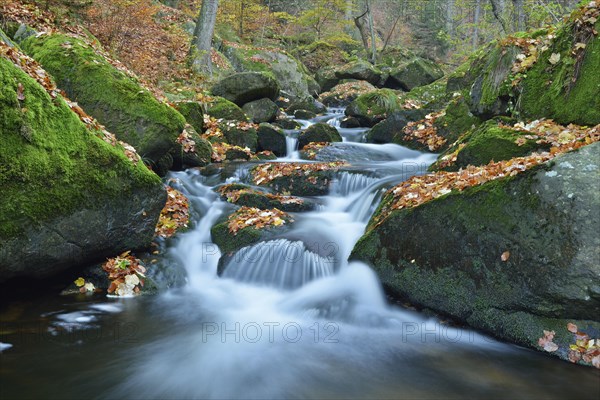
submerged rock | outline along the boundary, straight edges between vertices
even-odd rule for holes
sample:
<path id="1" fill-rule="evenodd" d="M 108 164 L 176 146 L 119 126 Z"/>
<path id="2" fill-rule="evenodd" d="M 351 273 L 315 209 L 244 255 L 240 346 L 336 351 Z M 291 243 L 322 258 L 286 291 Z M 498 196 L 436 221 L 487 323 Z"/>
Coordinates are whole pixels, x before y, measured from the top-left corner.
<path id="1" fill-rule="evenodd" d="M 538 340 L 546 329 L 558 332 L 555 342 L 561 346 L 558 355 L 566 359 L 567 342 L 574 339 L 566 329 L 567 322 L 574 322 L 581 329 L 599 329 L 600 301 L 600 240 L 597 234 L 600 230 L 600 143 L 596 143 L 556 158 L 550 163 L 509 178 L 505 178 L 450 194 L 417 207 L 397 210 L 375 225 L 373 219 L 366 233 L 357 244 L 351 258 L 365 261 L 372 265 L 387 288 L 408 301 L 449 316 L 508 341 L 539 350 Z M 381 214 L 381 206 L 374 218 Z"/>
<path id="2" fill-rule="evenodd" d="M 105 142 L 85 126 L 60 96 L 52 99 L 41 85 L 0 55 L 0 162 L 0 184 L 3 193 L 0 205 L 0 280 L 21 276 L 45 277 L 74 266 L 82 266 L 128 250 L 142 248 L 150 244 L 158 217 L 166 199 L 166 193 L 160 179 L 140 162 L 135 164 L 126 157 L 122 149 Z"/>

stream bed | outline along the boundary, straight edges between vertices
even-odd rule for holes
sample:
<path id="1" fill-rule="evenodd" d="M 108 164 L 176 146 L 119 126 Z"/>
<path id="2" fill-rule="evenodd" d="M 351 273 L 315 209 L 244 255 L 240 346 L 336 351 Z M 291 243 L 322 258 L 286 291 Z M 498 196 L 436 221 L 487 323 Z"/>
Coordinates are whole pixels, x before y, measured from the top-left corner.
<path id="1" fill-rule="evenodd" d="M 120 299 L 103 295 L 83 296 L 34 295 L 29 300 L 11 300 L 2 303 L 0 342 L 7 345 L 0 354 L 0 398 L 245 398 L 372 398 L 423 399 L 488 398 L 535 399 L 596 398 L 600 392 L 599 371 L 573 365 L 515 346 L 502 343 L 480 333 L 389 303 L 375 273 L 364 263 L 346 261 L 355 243 L 360 238 L 385 189 L 427 169 L 436 155 L 417 152 L 395 145 L 374 145 L 361 143 L 365 129 L 342 129 L 338 126 L 343 110 L 336 109 L 312 121 L 298 121 L 305 127 L 321 120 L 339 128 L 345 142 L 333 145 L 328 154 L 351 162 L 352 168 L 338 173 L 328 196 L 315 199 L 318 205 L 314 211 L 294 214 L 294 225 L 285 235 L 241 250 L 225 267 L 221 277 L 216 275 L 221 253 L 211 240 L 210 227 L 233 209 L 214 190 L 223 183 L 246 182 L 251 163 L 238 163 L 230 173 L 204 177 L 197 169 L 173 173 L 167 179 L 189 197 L 193 220 L 191 229 L 170 242 L 162 263 L 185 272 L 185 284 L 164 291 L 159 295 Z M 297 131 L 288 131 L 288 155 L 277 161 L 302 161 L 295 147 Z M 158 281 L 171 279 L 164 271 L 153 275 Z"/>

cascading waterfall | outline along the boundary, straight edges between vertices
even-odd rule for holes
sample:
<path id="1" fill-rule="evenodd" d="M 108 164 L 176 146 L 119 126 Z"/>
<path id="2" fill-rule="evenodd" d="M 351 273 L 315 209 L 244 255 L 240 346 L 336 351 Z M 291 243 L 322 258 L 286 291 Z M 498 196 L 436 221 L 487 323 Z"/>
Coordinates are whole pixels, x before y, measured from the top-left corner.
<path id="1" fill-rule="evenodd" d="M 310 281 L 332 275 L 334 271 L 335 260 L 331 257 L 324 257 L 307 250 L 303 242 L 298 241 L 292 242 L 285 239 L 274 240 L 276 241 L 262 242 L 256 245 L 243 248 L 236 253 L 226 267 L 222 278 L 231 278 L 242 282 L 272 286 L 284 289 L 296 289 Z"/>
<path id="2" fill-rule="evenodd" d="M 20 374 L 1 382 L 4 397 L 45 397 L 49 392 L 67 398 L 367 398 L 569 398 L 597 392 L 597 375 L 580 368 L 568 369 L 565 365 L 492 340 L 481 335 L 387 304 L 379 279 L 368 265 L 347 260 L 386 188 L 424 171 L 436 157 L 397 146 L 350 143 L 360 141 L 365 129 L 339 129 L 347 142 L 338 145 L 357 170 L 337 173 L 328 195 L 314 200 L 320 205 L 312 212 L 293 213 L 294 222 L 279 236 L 230 254 L 221 278 L 217 274 L 221 253 L 211 238 L 210 230 L 233 206 L 222 200 L 214 189 L 225 182 L 248 182 L 248 172 L 254 163 L 224 165 L 224 172 L 207 177 L 195 170 L 173 173 L 168 178 L 189 198 L 192 218 L 189 231 L 168 242 L 167 261 L 185 267 L 188 284 L 157 296 L 141 296 L 135 299 L 85 299 L 68 305 L 66 299 L 54 300 L 54 308 L 39 314 L 50 326 L 45 340 L 0 345 L 6 352 L 8 370 L 29 372 L 24 380 Z M 289 140 L 286 161 L 297 156 L 294 131 L 286 131 Z M 56 346 L 56 340 L 65 340 L 65 332 L 74 336 L 71 344 Z M 344 111 L 333 110 L 323 118 L 331 122 Z M 82 370 L 82 360 L 94 360 L 93 368 Z M 69 376 L 68 385 L 62 379 L 47 380 L 47 376 Z M 300 121 L 304 128 L 320 120 Z"/>

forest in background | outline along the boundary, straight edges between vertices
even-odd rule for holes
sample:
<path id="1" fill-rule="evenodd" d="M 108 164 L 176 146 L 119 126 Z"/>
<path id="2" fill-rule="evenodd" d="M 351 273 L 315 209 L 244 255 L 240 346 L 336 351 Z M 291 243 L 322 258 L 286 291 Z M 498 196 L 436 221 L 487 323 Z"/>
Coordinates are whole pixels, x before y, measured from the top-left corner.
<path id="1" fill-rule="evenodd" d="M 351 57 L 372 59 L 371 51 L 373 39 L 378 52 L 389 47 L 397 47 L 410 50 L 423 57 L 438 61 L 450 70 L 459 65 L 478 47 L 507 34 L 545 26 L 559 21 L 577 5 L 577 0 L 296 0 L 220 0 L 214 39 L 248 44 L 258 47 L 277 47 L 289 50 L 323 41 L 342 49 Z M 191 39 L 202 2 L 197 0 L 57 0 L 32 0 L 23 2 L 34 4 L 58 22 L 67 24 L 82 23 L 99 39 L 107 50 L 135 72 L 154 84 L 176 81 L 198 84 L 206 77 L 199 77 L 188 68 Z M 218 65 L 226 62 L 217 52 L 212 59 Z"/>

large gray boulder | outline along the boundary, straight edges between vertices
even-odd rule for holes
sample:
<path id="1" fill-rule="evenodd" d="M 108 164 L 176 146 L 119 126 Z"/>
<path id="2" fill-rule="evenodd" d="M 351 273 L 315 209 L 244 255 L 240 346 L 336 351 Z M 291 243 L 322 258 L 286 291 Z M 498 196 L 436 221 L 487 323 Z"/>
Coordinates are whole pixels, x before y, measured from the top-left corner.
<path id="1" fill-rule="evenodd" d="M 53 99 L 40 84 L 4 58 L 0 57 L 0 183 L 2 198 L 0 204 L 0 281 L 19 276 L 45 277 L 71 267 L 80 266 L 114 256 L 126 250 L 134 250 L 150 245 L 158 217 L 166 199 L 166 193 L 159 177 L 147 169 L 140 161 L 134 163 L 126 157 L 122 148 L 108 144 L 87 128 L 59 95 Z"/>
<path id="2" fill-rule="evenodd" d="M 339 79 L 352 79 L 366 81 L 374 85 L 379 85 L 382 77 L 382 73 L 370 63 L 364 60 L 358 60 L 344 66 L 341 68 L 335 71 L 335 76 Z"/>
<path id="3" fill-rule="evenodd" d="M 240 106 L 252 101 L 264 98 L 274 100 L 278 97 L 280 88 L 277 82 L 270 74 L 257 72 L 245 72 L 233 74 L 227 77 L 218 82 L 212 89 L 212 93 L 216 96 L 220 96 Z"/>
<path id="4" fill-rule="evenodd" d="M 271 100 L 267 98 L 256 100 L 245 104 L 242 108 L 243 112 L 255 123 L 272 122 L 276 119 L 279 109 L 279 107 Z"/>
<path id="5" fill-rule="evenodd" d="M 383 217 L 379 208 L 366 233 L 356 245 L 351 258 L 365 261 L 374 267 L 385 286 L 404 299 L 467 323 L 503 339 L 536 349 L 544 330 L 555 330 L 560 349 L 556 354 L 565 358 L 572 335 L 566 329 L 566 324 L 573 321 L 581 330 L 596 333 L 600 326 L 600 175 L 600 143 L 596 143 L 559 157 L 546 164 L 513 177 L 494 181 L 445 196 L 417 207 L 393 211 L 376 224 L 375 219 Z M 389 206 L 390 198 L 386 196 L 382 204 Z"/>
<path id="6" fill-rule="evenodd" d="M 290 99 L 304 98 L 320 92 L 319 84 L 310 76 L 309 72 L 303 64 L 286 52 L 281 51 L 251 48 L 235 47 L 231 47 L 225 46 L 223 53 L 229 60 L 237 72 L 264 72 L 272 76 L 278 83 L 280 88 Z"/>
<path id="7" fill-rule="evenodd" d="M 384 86 L 394 89 L 399 89 L 409 91 L 416 87 L 427 85 L 443 77 L 444 73 L 438 65 L 431 61 L 417 57 L 410 61 L 396 68 L 392 69 Z"/>

